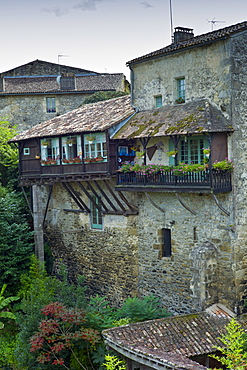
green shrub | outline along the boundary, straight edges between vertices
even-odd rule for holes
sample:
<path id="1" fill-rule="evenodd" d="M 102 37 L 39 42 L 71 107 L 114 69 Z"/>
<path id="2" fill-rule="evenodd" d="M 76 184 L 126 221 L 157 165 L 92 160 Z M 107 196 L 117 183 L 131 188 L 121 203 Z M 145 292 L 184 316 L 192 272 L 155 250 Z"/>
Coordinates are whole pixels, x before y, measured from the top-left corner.
<path id="1" fill-rule="evenodd" d="M 117 312 L 117 318 L 129 318 L 133 322 L 137 322 L 155 319 L 170 316 L 165 309 L 161 307 L 160 303 L 158 298 L 153 295 L 149 295 L 142 298 L 133 297 L 135 298 L 129 298 L 124 302 L 122 306 Z"/>

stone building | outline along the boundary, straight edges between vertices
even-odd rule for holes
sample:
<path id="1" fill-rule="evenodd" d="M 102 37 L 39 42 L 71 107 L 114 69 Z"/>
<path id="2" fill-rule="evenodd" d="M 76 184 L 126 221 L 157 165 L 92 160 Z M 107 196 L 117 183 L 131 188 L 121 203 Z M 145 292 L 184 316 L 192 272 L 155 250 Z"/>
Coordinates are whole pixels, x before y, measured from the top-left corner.
<path id="1" fill-rule="evenodd" d="M 37 60 L 33 61 L 0 74 L 0 118 L 7 118 L 10 123 L 18 126 L 19 131 L 23 131 L 39 123 L 60 115 L 79 107 L 83 102 L 85 98 L 98 91 L 116 91 L 129 92 L 128 83 L 122 73 L 115 74 L 99 73 L 83 69 Z"/>
<path id="2" fill-rule="evenodd" d="M 174 43 L 164 48 L 130 61 L 132 94 L 130 104 L 129 97 L 123 97 L 83 107 L 38 125 L 13 139 L 19 143 L 20 157 L 20 181 L 23 186 L 33 186 L 37 251 L 42 243 L 44 224 L 46 237 L 50 240 L 55 258 L 62 258 L 68 265 L 73 276 L 81 272 L 86 278 L 90 294 L 103 294 L 116 303 L 120 303 L 126 296 L 156 294 L 169 311 L 182 314 L 203 310 L 218 301 L 235 312 L 242 312 L 246 296 L 246 213 L 247 207 L 245 191 L 247 185 L 246 164 L 246 121 L 247 103 L 246 96 L 247 74 L 247 21 L 196 37 L 191 29 L 177 28 L 174 35 Z"/>

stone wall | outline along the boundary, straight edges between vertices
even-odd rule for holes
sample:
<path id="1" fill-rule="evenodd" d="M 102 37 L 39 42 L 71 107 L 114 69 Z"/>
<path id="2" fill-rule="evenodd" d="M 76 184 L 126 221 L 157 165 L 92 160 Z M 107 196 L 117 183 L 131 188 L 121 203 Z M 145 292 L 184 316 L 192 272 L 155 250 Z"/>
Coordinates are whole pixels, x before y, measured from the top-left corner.
<path id="1" fill-rule="evenodd" d="M 230 115 L 230 103 L 231 87 L 230 82 L 231 70 L 230 45 L 229 41 L 221 41 L 208 45 L 204 45 L 181 51 L 158 58 L 140 63 L 132 66 L 134 80 L 133 84 L 134 88 L 133 93 L 134 101 L 134 105 L 141 110 L 151 109 L 155 107 L 155 96 L 162 95 L 163 105 L 173 104 L 177 98 L 177 79 L 185 77 L 186 101 L 198 99 L 208 99 L 219 107 L 223 107 L 226 116 Z"/>
<path id="2" fill-rule="evenodd" d="M 45 121 L 49 120 L 58 115 L 60 115 L 77 108 L 81 105 L 85 98 L 91 94 L 60 94 L 62 95 L 54 94 L 46 94 L 42 95 L 17 95 L 5 96 L 0 98 L 0 119 L 6 118 L 12 125 L 17 125 L 20 132 L 27 130 L 35 125 Z M 46 113 L 46 97 L 55 97 L 56 103 L 56 113 Z"/>
<path id="3" fill-rule="evenodd" d="M 71 277 L 75 278 L 77 274 L 84 274 L 90 295 L 96 294 L 105 295 L 110 300 L 118 304 L 128 296 L 154 294 L 160 298 L 163 304 L 169 311 L 177 313 L 186 313 L 207 307 L 218 300 L 233 309 L 237 304 L 234 279 L 234 273 L 232 269 L 233 257 L 231 246 L 235 234 L 231 226 L 232 219 L 219 208 L 210 194 L 180 194 L 182 201 L 192 210 L 197 213 L 194 215 L 183 207 L 174 193 L 149 193 L 152 202 L 142 193 L 125 193 L 131 203 L 139 206 L 139 214 L 130 216 L 116 215 L 105 215 L 103 221 L 103 230 L 94 230 L 90 228 L 90 215 L 80 212 L 73 212 L 67 210 L 77 210 L 75 203 L 60 185 L 55 185 L 53 191 L 47 218 L 46 236 L 50 241 L 57 266 L 61 258 L 68 265 Z M 171 229 L 172 243 L 172 257 L 162 257 L 162 249 L 163 245 L 162 232 L 164 228 Z M 219 203 L 231 213 L 232 193 L 217 195 Z M 89 202 L 77 188 L 84 202 L 89 205 Z M 157 204 L 164 212 L 152 205 Z"/>

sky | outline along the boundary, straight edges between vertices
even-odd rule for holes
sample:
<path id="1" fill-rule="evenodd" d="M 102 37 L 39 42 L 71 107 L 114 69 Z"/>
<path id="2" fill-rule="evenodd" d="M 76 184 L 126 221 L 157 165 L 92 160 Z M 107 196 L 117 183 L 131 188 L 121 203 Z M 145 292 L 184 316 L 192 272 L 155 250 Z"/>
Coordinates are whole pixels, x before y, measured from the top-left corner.
<path id="1" fill-rule="evenodd" d="M 171 13 L 173 27 L 193 28 L 195 36 L 232 25 L 247 20 L 247 0 L 117 0 L 0 0 L 1 24 L 1 46 L 0 73 L 30 62 L 37 59 L 49 62 L 57 63 L 103 73 L 124 73 L 129 80 L 129 68 L 125 66 L 128 61 L 164 47 L 171 43 Z"/>

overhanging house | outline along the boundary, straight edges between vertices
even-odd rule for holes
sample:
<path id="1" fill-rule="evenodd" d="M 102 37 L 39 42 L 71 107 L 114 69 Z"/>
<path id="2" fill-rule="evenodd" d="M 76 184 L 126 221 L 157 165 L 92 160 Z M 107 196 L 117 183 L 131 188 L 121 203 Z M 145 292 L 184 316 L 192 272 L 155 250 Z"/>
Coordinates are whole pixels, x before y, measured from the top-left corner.
<path id="1" fill-rule="evenodd" d="M 168 311 L 183 314 L 203 310 L 214 303 L 221 302 L 233 311 L 242 311 L 246 294 L 246 203 L 245 190 L 247 185 L 245 173 L 246 129 L 246 113 L 247 103 L 244 95 L 247 82 L 247 48 L 246 44 L 247 22 L 195 37 L 179 27 L 176 32 L 173 45 L 128 62 L 132 72 L 132 87 L 131 102 L 127 96 L 83 107 L 43 123 L 13 139 L 20 144 L 20 181 L 23 186 L 32 186 L 34 199 L 36 222 L 36 233 L 40 238 L 36 245 L 42 244 L 43 226 L 57 263 L 62 259 L 68 265 L 72 277 L 80 273 L 86 276 L 89 293 L 104 295 L 118 305 L 127 296 L 154 294 L 158 296 Z M 178 41 L 186 33 L 190 40 Z M 170 156 L 174 150 L 175 157 Z"/>
<path id="2" fill-rule="evenodd" d="M 39 123 L 60 115 L 79 107 L 83 102 L 85 98 L 98 91 L 114 91 L 129 92 L 129 84 L 122 73 L 108 74 L 110 73 L 100 73 L 92 71 L 39 60 L 35 60 L 0 74 L 0 117 L 7 119 L 13 125 L 17 125 L 19 131 L 24 131 Z"/>

